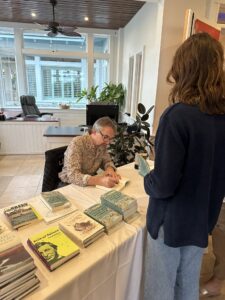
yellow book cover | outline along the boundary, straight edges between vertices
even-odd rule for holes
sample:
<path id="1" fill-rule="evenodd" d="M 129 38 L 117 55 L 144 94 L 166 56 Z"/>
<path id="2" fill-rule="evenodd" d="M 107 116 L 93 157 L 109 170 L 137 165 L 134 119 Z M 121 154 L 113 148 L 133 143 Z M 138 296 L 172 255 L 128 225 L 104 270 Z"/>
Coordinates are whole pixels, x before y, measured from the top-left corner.
<path id="1" fill-rule="evenodd" d="M 48 268 L 49 270 L 53 270 L 79 253 L 80 251 L 79 247 L 65 234 L 56 226 L 54 226 L 32 236 L 28 240 L 28 244 L 31 248 Z"/>

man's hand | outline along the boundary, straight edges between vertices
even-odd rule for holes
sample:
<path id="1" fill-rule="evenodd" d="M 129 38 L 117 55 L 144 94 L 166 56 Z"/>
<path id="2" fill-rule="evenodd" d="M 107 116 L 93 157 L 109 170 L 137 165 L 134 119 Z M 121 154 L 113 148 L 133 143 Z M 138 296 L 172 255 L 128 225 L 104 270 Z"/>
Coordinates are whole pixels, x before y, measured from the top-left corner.
<path id="1" fill-rule="evenodd" d="M 116 181 L 117 184 L 121 178 L 121 176 L 115 172 L 115 171 L 112 167 L 108 167 L 108 169 L 107 167 L 104 173 L 104 175 L 112 178 Z"/>

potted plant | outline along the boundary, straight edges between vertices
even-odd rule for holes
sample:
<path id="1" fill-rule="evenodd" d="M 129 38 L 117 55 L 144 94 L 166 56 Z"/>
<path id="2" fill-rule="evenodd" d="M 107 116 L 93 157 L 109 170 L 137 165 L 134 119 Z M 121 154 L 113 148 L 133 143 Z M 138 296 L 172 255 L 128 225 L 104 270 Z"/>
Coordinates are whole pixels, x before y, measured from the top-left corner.
<path id="1" fill-rule="evenodd" d="M 154 149 L 154 145 L 151 139 L 150 130 L 150 125 L 147 121 L 149 117 L 149 113 L 154 109 L 154 105 L 147 110 L 143 104 L 139 103 L 138 106 L 138 111 L 136 117 L 136 121 L 131 125 L 123 124 L 118 126 L 117 133 L 116 138 L 115 136 L 114 142 L 109 145 L 109 152 L 111 155 L 113 160 L 116 167 L 122 166 L 123 165 L 134 161 L 135 157 L 135 153 L 146 153 L 148 157 L 153 153 Z"/>
<path id="2" fill-rule="evenodd" d="M 80 95 L 77 100 L 77 102 L 81 101 L 82 99 L 86 98 L 88 103 L 91 104 L 97 103 L 100 104 L 117 104 L 121 107 L 124 103 L 125 95 L 125 90 L 122 84 L 121 83 L 117 85 L 112 83 L 107 84 L 107 82 L 98 97 L 97 94 L 98 86 L 92 86 L 89 92 L 87 89 L 83 89 L 80 94 Z"/>

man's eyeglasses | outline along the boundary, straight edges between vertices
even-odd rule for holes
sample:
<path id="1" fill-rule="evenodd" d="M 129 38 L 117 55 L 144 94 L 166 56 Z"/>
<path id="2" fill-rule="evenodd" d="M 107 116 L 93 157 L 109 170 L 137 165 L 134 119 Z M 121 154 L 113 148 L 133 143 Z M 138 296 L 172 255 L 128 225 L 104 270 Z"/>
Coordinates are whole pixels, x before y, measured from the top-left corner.
<path id="1" fill-rule="evenodd" d="M 103 139 L 103 141 L 107 142 L 111 142 L 114 138 L 115 137 L 109 137 L 108 135 L 104 135 L 99 129 L 99 132 L 101 135 Z"/>

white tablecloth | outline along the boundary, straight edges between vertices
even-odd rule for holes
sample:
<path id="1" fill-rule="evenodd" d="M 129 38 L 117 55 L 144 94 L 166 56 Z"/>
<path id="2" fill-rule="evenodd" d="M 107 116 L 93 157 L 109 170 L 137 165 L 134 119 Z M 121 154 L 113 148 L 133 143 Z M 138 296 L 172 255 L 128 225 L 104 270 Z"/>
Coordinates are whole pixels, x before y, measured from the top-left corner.
<path id="1" fill-rule="evenodd" d="M 19 231 L 19 234 L 26 248 L 33 257 L 38 268 L 37 274 L 41 281 L 41 287 L 27 297 L 27 299 L 39 299 L 70 300 L 68 299 L 79 300 L 140 300 L 142 291 L 141 286 L 143 255 L 144 244 L 146 235 L 145 222 L 145 215 L 148 198 L 143 189 L 143 179 L 134 168 L 133 163 L 119 168 L 119 173 L 123 176 L 127 177 L 131 180 L 122 191 L 138 199 L 140 215 L 136 220 L 129 224 L 123 222 L 121 226 L 109 235 L 105 235 L 85 249 L 81 248 L 81 253 L 76 257 L 61 266 L 53 272 L 49 272 L 42 263 L 27 245 L 27 238 L 31 235 L 44 229 L 47 225 L 43 222 Z M 91 205 L 100 201 L 100 196 L 105 191 L 92 187 L 80 187 L 71 185 L 60 189 L 62 193 L 72 198 L 79 209 L 83 210 Z M 29 201 L 35 201 L 35 197 Z"/>

